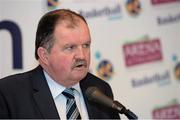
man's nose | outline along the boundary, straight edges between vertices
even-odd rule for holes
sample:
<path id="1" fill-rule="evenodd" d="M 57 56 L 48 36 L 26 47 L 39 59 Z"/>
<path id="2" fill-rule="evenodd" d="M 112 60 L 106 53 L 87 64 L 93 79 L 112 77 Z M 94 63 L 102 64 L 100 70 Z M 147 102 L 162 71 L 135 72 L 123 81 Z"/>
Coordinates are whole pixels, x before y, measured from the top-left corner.
<path id="1" fill-rule="evenodd" d="M 84 59 L 85 57 L 85 50 L 81 47 L 80 46 L 77 50 L 76 55 L 76 57 L 80 59 Z"/>

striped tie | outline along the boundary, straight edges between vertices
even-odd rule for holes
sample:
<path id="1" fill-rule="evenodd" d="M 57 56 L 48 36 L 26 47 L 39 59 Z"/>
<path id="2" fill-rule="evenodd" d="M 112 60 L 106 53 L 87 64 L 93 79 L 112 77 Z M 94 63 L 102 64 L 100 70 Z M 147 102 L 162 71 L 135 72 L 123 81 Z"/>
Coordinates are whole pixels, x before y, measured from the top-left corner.
<path id="1" fill-rule="evenodd" d="M 73 91 L 75 89 L 71 88 L 69 88 L 65 89 L 62 93 L 67 99 L 66 108 L 66 113 L 67 119 L 81 119 L 81 117 L 78 109 L 76 105 Z"/>

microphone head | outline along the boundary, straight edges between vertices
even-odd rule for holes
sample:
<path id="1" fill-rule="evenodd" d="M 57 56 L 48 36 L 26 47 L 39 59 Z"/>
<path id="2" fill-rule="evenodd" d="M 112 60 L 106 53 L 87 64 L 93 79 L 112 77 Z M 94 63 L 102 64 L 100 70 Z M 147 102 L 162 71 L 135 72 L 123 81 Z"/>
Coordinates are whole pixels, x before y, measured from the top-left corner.
<path id="1" fill-rule="evenodd" d="M 133 113 L 129 110 L 126 110 L 126 109 L 122 104 L 117 101 L 115 101 L 111 98 L 108 96 L 107 96 L 98 89 L 97 87 L 93 86 L 88 88 L 87 89 L 85 92 L 86 95 L 89 101 L 91 101 L 95 102 L 99 104 L 101 104 L 114 110 L 122 114 L 124 114 L 130 119 L 137 119 L 138 117 Z"/>
<path id="2" fill-rule="evenodd" d="M 88 100 L 98 103 L 99 103 L 106 106 L 111 107 L 112 107 L 113 103 L 113 100 L 109 97 L 107 96 L 103 93 L 96 87 L 92 86 L 93 87 L 89 87 L 86 91 L 86 93 Z"/>
<path id="3" fill-rule="evenodd" d="M 88 99 L 91 100 L 94 98 L 94 92 L 98 91 L 100 90 L 96 87 L 92 86 L 93 87 L 89 87 L 86 91 L 86 94 Z"/>

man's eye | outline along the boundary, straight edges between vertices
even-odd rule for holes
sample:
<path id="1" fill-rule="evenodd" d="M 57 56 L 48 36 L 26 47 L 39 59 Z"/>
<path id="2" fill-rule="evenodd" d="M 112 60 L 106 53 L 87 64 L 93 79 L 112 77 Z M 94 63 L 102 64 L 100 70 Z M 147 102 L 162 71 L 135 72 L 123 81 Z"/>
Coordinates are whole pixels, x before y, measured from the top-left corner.
<path id="1" fill-rule="evenodd" d="M 90 46 L 90 44 L 85 44 L 84 43 L 83 48 L 89 48 Z"/>
<path id="2" fill-rule="evenodd" d="M 71 46 L 66 48 L 67 50 L 71 50 L 75 47 Z"/>
<path id="3" fill-rule="evenodd" d="M 65 50 L 71 50 L 75 49 L 75 46 L 69 46 L 65 48 L 67 49 Z"/>

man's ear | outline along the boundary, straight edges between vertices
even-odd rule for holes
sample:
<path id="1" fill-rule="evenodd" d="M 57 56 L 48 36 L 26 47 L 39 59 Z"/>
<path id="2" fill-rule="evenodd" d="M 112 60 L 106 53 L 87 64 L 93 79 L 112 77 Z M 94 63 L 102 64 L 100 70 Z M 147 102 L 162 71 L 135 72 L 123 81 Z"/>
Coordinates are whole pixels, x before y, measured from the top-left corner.
<path id="1" fill-rule="evenodd" d="M 48 64 L 48 52 L 45 48 L 41 47 L 40 46 L 37 50 L 37 55 L 38 53 L 39 58 L 44 64 Z"/>

